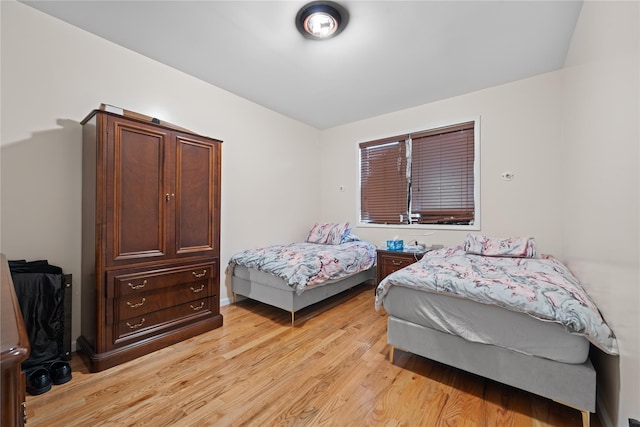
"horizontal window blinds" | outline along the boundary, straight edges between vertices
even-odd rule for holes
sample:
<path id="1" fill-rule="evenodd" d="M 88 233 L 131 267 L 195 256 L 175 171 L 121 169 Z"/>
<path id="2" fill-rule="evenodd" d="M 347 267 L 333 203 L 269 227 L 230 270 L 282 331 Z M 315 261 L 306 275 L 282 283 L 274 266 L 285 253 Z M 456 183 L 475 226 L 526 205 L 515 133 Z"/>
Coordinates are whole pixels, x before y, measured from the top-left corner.
<path id="1" fill-rule="evenodd" d="M 361 210 L 361 222 L 381 224 L 401 224 L 406 216 L 408 204 L 408 190 L 406 144 L 404 139 L 392 138 L 360 144 Z"/>
<path id="2" fill-rule="evenodd" d="M 413 222 L 426 223 L 468 224 L 474 219 L 474 123 L 470 122 L 465 124 L 412 135 L 411 186 L 411 216 Z"/>

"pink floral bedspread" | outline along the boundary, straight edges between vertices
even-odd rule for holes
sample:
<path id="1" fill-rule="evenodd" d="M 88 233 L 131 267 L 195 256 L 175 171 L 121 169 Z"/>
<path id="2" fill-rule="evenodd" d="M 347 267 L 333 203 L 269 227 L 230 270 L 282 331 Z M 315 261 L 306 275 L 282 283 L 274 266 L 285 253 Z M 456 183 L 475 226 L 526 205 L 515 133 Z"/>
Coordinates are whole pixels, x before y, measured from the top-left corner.
<path id="1" fill-rule="evenodd" d="M 330 280 L 342 279 L 373 267 L 376 259 L 376 249 L 374 245 L 363 241 L 355 241 L 333 245 L 309 243 L 295 243 L 284 245 L 276 245 L 263 248 L 246 250 L 235 254 L 230 258 L 229 267 L 231 274 L 236 264 L 256 269 L 273 274 L 283 279 L 299 294 L 309 287 L 318 285 Z"/>
<path id="2" fill-rule="evenodd" d="M 429 251 L 421 260 L 386 277 L 377 287 L 375 306 L 378 310 L 383 304 L 383 298 L 391 286 L 401 286 L 465 298 L 481 303 L 495 305 L 514 311 L 525 313 L 542 320 L 561 323 L 569 333 L 583 335 L 592 343 L 607 353 L 617 355 L 618 349 L 616 337 L 602 317 L 597 307 L 568 268 L 552 257 L 532 258 L 493 257 L 468 254 L 459 247 Z"/>

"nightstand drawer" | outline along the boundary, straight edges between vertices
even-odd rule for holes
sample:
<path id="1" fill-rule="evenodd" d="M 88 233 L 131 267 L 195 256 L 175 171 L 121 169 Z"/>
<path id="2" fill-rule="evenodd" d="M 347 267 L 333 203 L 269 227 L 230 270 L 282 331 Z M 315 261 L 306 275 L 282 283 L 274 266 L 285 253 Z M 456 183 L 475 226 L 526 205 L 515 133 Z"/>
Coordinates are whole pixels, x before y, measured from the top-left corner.
<path id="1" fill-rule="evenodd" d="M 394 257 L 384 256 L 382 257 L 383 269 L 390 271 L 395 271 L 405 267 L 414 263 L 415 261 L 414 259 L 410 259 Z"/>
<path id="2" fill-rule="evenodd" d="M 425 252 L 416 253 L 412 252 L 379 250 L 377 252 L 377 281 L 379 282 L 385 278 L 385 277 L 394 272 L 410 265 L 421 259 Z"/>

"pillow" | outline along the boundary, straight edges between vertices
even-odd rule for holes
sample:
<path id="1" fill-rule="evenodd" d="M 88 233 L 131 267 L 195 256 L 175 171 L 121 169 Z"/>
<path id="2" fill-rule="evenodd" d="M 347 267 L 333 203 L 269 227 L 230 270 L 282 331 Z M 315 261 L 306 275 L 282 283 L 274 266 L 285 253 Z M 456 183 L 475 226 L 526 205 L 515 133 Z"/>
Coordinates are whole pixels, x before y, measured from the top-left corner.
<path id="1" fill-rule="evenodd" d="M 349 242 L 360 241 L 361 239 L 356 235 L 351 233 L 350 230 L 347 230 L 347 232 L 342 238 L 340 243 L 345 243 Z"/>
<path id="2" fill-rule="evenodd" d="M 349 222 L 344 223 L 316 223 L 311 229 L 307 237 L 306 242 L 310 243 L 327 244 L 333 245 L 334 244 L 340 244 L 344 236 L 348 234 L 349 230 Z"/>
<path id="3" fill-rule="evenodd" d="M 466 253 L 487 256 L 510 257 L 521 257 L 534 258 L 536 255 L 535 240 L 532 238 L 492 238 L 485 236 L 467 234 L 463 247 Z"/>

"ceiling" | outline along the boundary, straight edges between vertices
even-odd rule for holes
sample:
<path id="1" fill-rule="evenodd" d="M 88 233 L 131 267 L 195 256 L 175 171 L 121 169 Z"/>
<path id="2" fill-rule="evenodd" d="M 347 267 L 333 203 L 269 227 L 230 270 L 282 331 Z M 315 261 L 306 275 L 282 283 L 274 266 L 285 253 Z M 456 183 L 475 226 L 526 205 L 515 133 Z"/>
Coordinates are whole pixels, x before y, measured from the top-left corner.
<path id="1" fill-rule="evenodd" d="M 50 1 L 22 1 L 50 15 L 242 97 L 319 129 L 323 129 L 455 96 L 560 69 L 563 65 L 582 3 L 576 1 L 339 1 L 349 12 L 349 25 L 337 37 L 324 41 L 308 40 L 296 31 L 295 16 L 306 1 Z"/>

